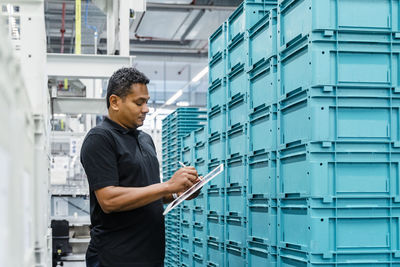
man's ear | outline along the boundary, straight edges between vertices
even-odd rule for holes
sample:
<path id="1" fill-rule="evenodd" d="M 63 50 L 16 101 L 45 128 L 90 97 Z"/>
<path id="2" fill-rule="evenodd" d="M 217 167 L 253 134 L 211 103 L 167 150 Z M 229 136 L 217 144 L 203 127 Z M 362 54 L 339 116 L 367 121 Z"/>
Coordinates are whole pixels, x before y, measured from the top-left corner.
<path id="1" fill-rule="evenodd" d="M 110 104 L 110 108 L 115 111 L 118 111 L 119 109 L 119 104 L 121 100 L 122 99 L 118 96 L 114 94 L 112 94 L 111 96 L 110 94 L 109 100 Z"/>

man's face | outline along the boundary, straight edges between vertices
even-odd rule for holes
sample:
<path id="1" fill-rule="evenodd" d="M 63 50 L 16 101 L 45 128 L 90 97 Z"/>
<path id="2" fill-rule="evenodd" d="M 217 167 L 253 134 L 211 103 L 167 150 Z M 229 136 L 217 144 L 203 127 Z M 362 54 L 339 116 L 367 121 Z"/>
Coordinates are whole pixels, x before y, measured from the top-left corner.
<path id="1" fill-rule="evenodd" d="M 125 126 L 129 128 L 136 128 L 143 125 L 146 115 L 149 111 L 147 103 L 150 98 L 148 92 L 147 85 L 138 83 L 132 85 L 129 94 L 124 98 L 120 100 L 118 104 L 119 108 L 118 115 L 117 115 L 120 122 Z"/>

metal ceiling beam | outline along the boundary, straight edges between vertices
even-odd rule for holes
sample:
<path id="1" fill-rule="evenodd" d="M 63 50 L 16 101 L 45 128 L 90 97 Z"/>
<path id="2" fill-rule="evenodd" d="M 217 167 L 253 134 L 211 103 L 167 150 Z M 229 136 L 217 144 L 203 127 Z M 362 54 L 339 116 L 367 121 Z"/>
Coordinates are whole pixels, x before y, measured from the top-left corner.
<path id="1" fill-rule="evenodd" d="M 200 20 L 203 15 L 205 14 L 205 9 L 201 10 L 200 11 L 193 20 L 182 35 L 180 39 L 182 43 L 186 38 L 193 29 L 197 24 Z"/>
<path id="2" fill-rule="evenodd" d="M 148 11 L 169 11 L 167 10 L 176 11 L 184 11 L 196 9 L 205 10 L 216 11 L 220 10 L 221 11 L 233 11 L 238 7 L 236 6 L 225 6 L 205 5 L 189 5 L 175 4 L 171 4 L 151 3 L 150 2 L 146 4 L 146 6 Z"/>
<path id="3" fill-rule="evenodd" d="M 53 77 L 86 78 L 108 78 L 118 69 L 124 66 L 132 66 L 133 60 L 133 56 L 119 56 L 97 55 L 86 55 L 64 54 L 47 54 L 47 72 L 48 76 Z"/>

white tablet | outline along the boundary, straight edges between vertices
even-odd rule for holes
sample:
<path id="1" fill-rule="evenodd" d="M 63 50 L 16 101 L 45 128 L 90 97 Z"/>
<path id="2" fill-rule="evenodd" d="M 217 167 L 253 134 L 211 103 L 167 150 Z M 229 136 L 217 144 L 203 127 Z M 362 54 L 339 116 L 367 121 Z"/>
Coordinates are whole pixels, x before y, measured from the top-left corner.
<path id="1" fill-rule="evenodd" d="M 164 215 L 165 215 L 185 200 L 195 192 L 201 188 L 207 183 L 217 176 L 219 174 L 224 170 L 224 166 L 225 165 L 221 164 L 215 168 L 205 176 L 204 175 L 203 179 L 198 182 L 182 194 L 176 199 L 168 205 L 163 214 Z"/>

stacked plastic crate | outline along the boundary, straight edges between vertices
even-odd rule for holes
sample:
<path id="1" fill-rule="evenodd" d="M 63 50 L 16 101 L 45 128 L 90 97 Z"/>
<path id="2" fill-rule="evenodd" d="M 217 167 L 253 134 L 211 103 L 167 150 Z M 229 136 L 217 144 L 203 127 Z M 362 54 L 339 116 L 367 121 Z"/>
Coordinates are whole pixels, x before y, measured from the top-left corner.
<path id="1" fill-rule="evenodd" d="M 205 125 L 207 120 L 207 114 L 206 109 L 186 107 L 184 108 L 179 108 L 165 118 L 162 122 L 162 143 L 163 173 L 164 181 L 168 180 L 180 167 L 178 162 L 182 160 L 181 158 L 183 145 L 182 142 L 182 137 L 194 130 Z M 166 232 L 166 249 L 165 266 L 180 266 L 180 261 L 182 244 L 181 243 L 184 238 L 181 234 L 185 232 L 186 222 L 182 222 L 181 217 L 185 212 L 185 207 L 179 207 L 168 213 L 165 218 Z"/>
<path id="2" fill-rule="evenodd" d="M 276 168 L 277 132 L 277 11 L 275 7 L 269 12 L 250 29 L 247 34 L 248 56 L 247 69 L 248 100 L 249 98 L 248 111 L 249 122 L 248 131 L 248 148 L 247 197 L 247 260 L 248 266 L 275 266 L 277 254 L 276 228 L 277 222 Z"/>
<path id="3" fill-rule="evenodd" d="M 207 256 L 206 263 L 210 266 L 246 266 L 246 257 L 248 222 L 247 205 L 250 200 L 254 208 L 264 205 L 257 202 L 261 196 L 248 192 L 248 173 L 249 169 L 248 160 L 250 155 L 257 156 L 269 153 L 270 147 L 266 148 L 264 152 L 258 151 L 253 155 L 253 150 L 249 148 L 249 132 L 256 128 L 257 121 L 262 121 L 264 127 L 265 116 L 269 116 L 269 106 L 259 107 L 254 106 L 254 118 L 250 121 L 249 112 L 249 96 L 248 71 L 254 65 L 248 62 L 249 46 L 249 30 L 270 12 L 267 11 L 277 7 L 277 1 L 244 1 L 220 28 L 209 39 L 209 78 L 210 86 L 208 92 L 208 166 L 210 170 L 224 162 L 226 169 L 223 176 L 218 177 L 211 181 L 207 189 L 207 218 L 206 222 L 207 238 Z M 257 157 L 253 165 L 264 166 Z M 276 99 L 275 101 L 274 119 L 276 123 Z M 260 250 L 254 247 L 253 251 Z M 253 240 L 259 240 L 255 236 Z M 264 190 L 262 196 L 266 195 Z"/>
<path id="4" fill-rule="evenodd" d="M 184 266 L 205 266 L 206 262 L 206 203 L 205 190 L 204 188 L 196 199 L 182 203 L 182 213 L 181 220 L 182 224 L 181 247 L 181 264 Z M 207 164 L 207 143 L 206 128 L 202 127 L 183 137 L 182 143 L 183 141 L 182 159 L 184 164 L 188 166 L 194 166 L 198 172 L 200 176 L 206 175 L 208 171 Z"/>
<path id="5" fill-rule="evenodd" d="M 400 137 L 399 133 L 400 109 L 399 70 L 400 40 L 399 17 L 399 1 L 319 0 L 279 0 L 278 15 L 278 89 L 277 220 L 278 266 L 395 266 L 400 265 L 399 236 L 398 232 L 400 211 L 399 184 Z"/>

